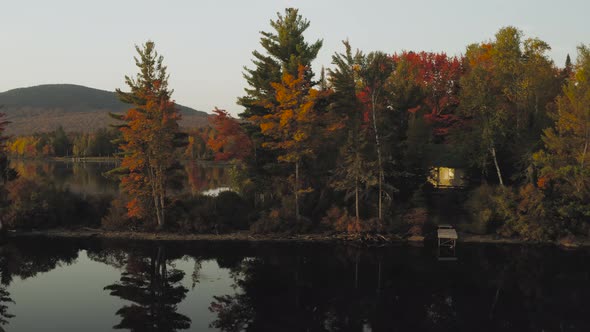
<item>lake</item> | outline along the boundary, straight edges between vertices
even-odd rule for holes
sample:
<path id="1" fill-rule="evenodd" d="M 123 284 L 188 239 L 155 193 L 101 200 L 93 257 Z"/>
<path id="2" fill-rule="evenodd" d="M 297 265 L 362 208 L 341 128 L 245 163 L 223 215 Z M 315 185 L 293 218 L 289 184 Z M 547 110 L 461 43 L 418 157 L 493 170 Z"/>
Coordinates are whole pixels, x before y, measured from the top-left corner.
<path id="1" fill-rule="evenodd" d="M 435 248 L 401 247 L 362 249 L 336 244 L 272 244 L 225 242 L 160 242 L 87 239 L 74 240 L 35 238 L 8 239 L 0 248 L 1 286 L 0 320 L 5 331 L 101 331 L 116 330 L 139 331 L 523 331 L 590 331 L 590 250 L 565 251 L 554 247 L 471 245 L 458 245 L 455 261 L 440 261 Z"/>
<path id="2" fill-rule="evenodd" d="M 61 186 L 66 186 L 73 192 L 85 195 L 98 195 L 102 194 L 115 195 L 119 193 L 119 185 L 117 180 L 106 176 L 103 174 L 118 166 L 115 161 L 92 161 L 84 162 L 41 160 L 17 160 L 11 160 L 11 166 L 16 169 L 20 176 L 27 178 L 37 178 L 52 181 Z M 214 193 L 221 188 L 225 190 L 230 184 L 229 169 L 226 165 L 202 164 L 194 162 L 186 162 L 175 172 L 172 190 L 174 192 L 189 192 L 194 194 L 203 193 Z"/>

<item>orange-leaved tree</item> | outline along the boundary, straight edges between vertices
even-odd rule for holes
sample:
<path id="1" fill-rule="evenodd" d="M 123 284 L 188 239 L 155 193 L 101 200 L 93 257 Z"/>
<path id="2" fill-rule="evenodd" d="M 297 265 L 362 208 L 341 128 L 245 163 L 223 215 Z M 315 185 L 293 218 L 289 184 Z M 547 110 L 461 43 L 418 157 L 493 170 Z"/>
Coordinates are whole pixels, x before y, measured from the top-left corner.
<path id="1" fill-rule="evenodd" d="M 168 75 L 163 64 L 163 57 L 158 55 L 153 42 L 148 41 L 141 47 L 135 46 L 139 57 L 135 57 L 136 65 L 140 71 L 135 78 L 126 76 L 125 80 L 131 91 L 126 93 L 117 88 L 117 94 L 121 101 L 132 105 L 124 115 L 112 115 L 116 118 L 125 122 L 120 128 L 122 135 L 120 146 L 122 162 L 118 170 L 122 172 L 121 184 L 124 191 L 131 198 L 127 204 L 128 216 L 142 218 L 154 216 L 160 229 L 165 225 L 167 172 L 175 161 L 174 149 L 180 145 L 178 140 L 180 136 L 178 122 L 180 115 L 171 98 L 172 90 L 168 90 Z"/>
<path id="2" fill-rule="evenodd" d="M 251 141 L 236 119 L 232 118 L 227 111 L 216 108 L 212 111 L 216 114 L 208 119 L 216 132 L 208 138 L 207 145 L 215 154 L 215 160 L 228 160 L 235 159 L 242 160 L 251 154 L 252 148 Z"/>
<path id="3" fill-rule="evenodd" d="M 284 72 L 281 82 L 272 84 L 275 91 L 277 104 L 264 105 L 272 110 L 269 114 L 262 116 L 254 116 L 249 119 L 259 125 L 262 134 L 271 138 L 268 142 L 263 143 L 261 147 L 281 151 L 277 161 L 294 165 L 294 173 L 289 179 L 292 185 L 295 202 L 295 215 L 298 222 L 300 218 L 300 212 L 299 201 L 300 195 L 309 192 L 311 188 L 301 188 L 300 169 L 302 161 L 306 158 L 313 157 L 312 140 L 313 126 L 317 118 L 314 108 L 316 101 L 321 93 L 317 90 L 310 88 L 310 81 L 305 75 L 307 68 L 300 65 L 297 77 Z"/>

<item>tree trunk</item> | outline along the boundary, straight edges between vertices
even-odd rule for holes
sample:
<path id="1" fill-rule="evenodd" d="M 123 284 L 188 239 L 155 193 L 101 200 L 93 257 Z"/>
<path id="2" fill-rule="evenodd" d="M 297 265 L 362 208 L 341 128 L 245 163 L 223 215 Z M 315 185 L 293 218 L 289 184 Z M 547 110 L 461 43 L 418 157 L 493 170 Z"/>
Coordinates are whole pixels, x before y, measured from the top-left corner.
<path id="1" fill-rule="evenodd" d="M 359 207 L 359 186 L 358 175 L 355 182 L 355 212 L 357 227 L 360 222 Z"/>
<path id="2" fill-rule="evenodd" d="M 504 186 L 503 180 L 500 168 L 497 159 L 495 146 L 494 148 L 493 144 L 490 150 L 491 150 L 491 152 L 495 166 L 500 185 L 503 186 Z"/>
<path id="3" fill-rule="evenodd" d="M 298 222 L 300 221 L 299 204 L 299 162 L 298 160 L 295 164 L 295 187 L 294 185 L 295 199 L 296 221 Z"/>
<path id="4" fill-rule="evenodd" d="M 379 196 L 378 205 L 378 219 L 381 220 L 382 218 L 382 185 L 383 175 L 382 160 L 381 151 L 380 140 L 377 127 L 376 116 L 376 108 L 375 104 L 376 98 L 374 91 L 371 98 L 372 110 L 372 117 L 373 127 L 375 134 L 376 146 L 378 161 L 379 180 L 378 181 L 378 192 Z"/>
<path id="5" fill-rule="evenodd" d="M 158 182 L 159 186 L 160 186 L 159 190 L 160 204 L 161 222 L 161 226 L 162 228 L 165 224 L 165 198 L 166 194 L 165 183 L 165 179 L 163 170 L 160 168 Z"/>
<path id="6" fill-rule="evenodd" d="M 585 158 L 587 153 L 588 147 L 588 141 L 586 141 L 585 144 L 581 160 L 581 168 L 583 169 L 585 165 Z"/>
<path id="7" fill-rule="evenodd" d="M 150 185 L 152 189 L 152 196 L 154 203 L 154 207 L 156 210 L 156 218 L 158 226 L 156 227 L 161 230 L 162 224 L 161 216 L 160 214 L 159 199 L 158 195 L 157 190 L 156 176 L 152 167 L 148 165 L 148 169 L 150 181 Z"/>

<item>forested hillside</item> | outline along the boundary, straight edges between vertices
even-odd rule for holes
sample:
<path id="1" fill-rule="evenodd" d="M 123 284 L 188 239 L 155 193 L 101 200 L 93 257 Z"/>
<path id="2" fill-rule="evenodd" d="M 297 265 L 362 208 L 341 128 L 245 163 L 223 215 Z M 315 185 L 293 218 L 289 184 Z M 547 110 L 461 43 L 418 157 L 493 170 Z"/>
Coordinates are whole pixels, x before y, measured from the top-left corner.
<path id="1" fill-rule="evenodd" d="M 65 84 L 56 85 L 44 85 L 15 89 L 0 93 L 0 105 L 4 106 L 2 110 L 7 115 L 7 120 L 13 122 L 7 129 L 7 134 L 18 135 L 23 135 L 35 132 L 50 132 L 61 126 L 68 131 L 83 132 L 93 132 L 101 128 L 107 127 L 114 122 L 109 116 L 108 112 L 123 113 L 129 106 L 118 100 L 114 92 L 106 91 L 77 85 Z M 181 127 L 197 127 L 207 123 L 207 114 L 181 105 L 177 105 L 182 114 Z"/>

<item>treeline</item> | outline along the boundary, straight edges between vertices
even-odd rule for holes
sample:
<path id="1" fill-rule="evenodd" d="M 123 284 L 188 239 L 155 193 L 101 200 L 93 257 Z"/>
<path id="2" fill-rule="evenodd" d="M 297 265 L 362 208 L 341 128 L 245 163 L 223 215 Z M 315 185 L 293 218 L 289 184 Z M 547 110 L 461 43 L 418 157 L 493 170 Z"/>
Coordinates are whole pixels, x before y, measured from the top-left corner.
<path id="1" fill-rule="evenodd" d="M 60 126 L 55 131 L 46 133 L 39 133 L 28 136 L 19 136 L 11 138 L 7 144 L 7 152 L 14 157 L 36 158 L 43 157 L 75 157 L 79 158 L 88 157 L 112 157 L 118 150 L 118 145 L 116 141 L 120 136 L 118 129 L 99 128 L 95 133 L 81 133 L 67 132 Z"/>
<path id="2" fill-rule="evenodd" d="M 452 56 L 442 53 L 405 51 L 400 53 L 362 52 L 345 40 L 343 51 L 333 55 L 331 68 L 314 74 L 311 66 L 321 48 L 322 41 L 307 42 L 303 35 L 311 24 L 291 7 L 271 22 L 272 30 L 261 34 L 262 51 L 253 51 L 253 65 L 243 73 L 248 85 L 238 103 L 245 108 L 239 120 L 216 108 L 210 127 L 181 134 L 177 122 L 180 117 L 169 90 L 167 69 L 151 41 L 137 48 L 138 75 L 125 78 L 130 92 L 116 91 L 120 99 L 131 107 L 125 114 L 113 116 L 120 121 L 118 145 L 121 166 L 110 173 L 120 178 L 123 195 L 113 201 L 104 222 L 110 228 L 154 227 L 203 232 L 245 227 L 261 232 L 329 230 L 353 232 L 390 232 L 405 236 L 427 234 L 441 216 L 456 219 L 461 230 L 541 241 L 590 235 L 590 168 L 588 158 L 590 139 L 590 49 L 581 45 L 574 65 L 569 58 L 561 68 L 546 55 L 551 46 L 539 39 L 527 37 L 515 27 L 501 28 L 492 40 L 468 45 L 463 56 Z M 181 156 L 233 161 L 232 179 L 235 192 L 216 199 L 173 196 L 168 192 Z M 458 191 L 438 188 L 441 167 L 449 179 L 458 176 L 466 189 Z M 235 207 L 239 221 L 218 224 L 227 207 Z"/>
<path id="3" fill-rule="evenodd" d="M 575 235 L 588 235 L 590 230 L 590 171 L 586 157 L 590 140 L 590 85 L 590 54 L 587 46 L 580 46 L 576 65 L 569 58 L 561 69 L 546 55 L 551 46 L 537 38 L 529 38 L 513 26 L 500 29 L 493 40 L 469 45 L 463 56 L 450 56 L 443 53 L 417 52 L 388 53 L 354 51 L 349 42 L 344 42 L 344 52 L 333 55 L 332 68 L 315 75 L 311 65 L 322 45 L 322 40 L 308 43 L 303 35 L 310 23 L 301 17 L 296 9 L 288 9 L 272 23 L 273 31 L 263 33 L 261 40 L 262 52 L 254 51 L 254 67 L 246 69 L 247 93 L 237 101 L 246 109 L 240 116 L 253 148 L 249 156 L 241 156 L 242 184 L 240 190 L 261 213 L 255 227 L 271 231 L 290 229 L 310 229 L 322 224 L 340 231 L 389 231 L 411 235 L 421 235 L 433 219 L 433 186 L 427 181 L 434 168 L 441 167 L 464 170 L 466 183 L 473 189 L 467 201 L 446 207 L 456 216 L 466 210 L 468 219 L 461 227 L 469 231 L 542 240 Z"/>

